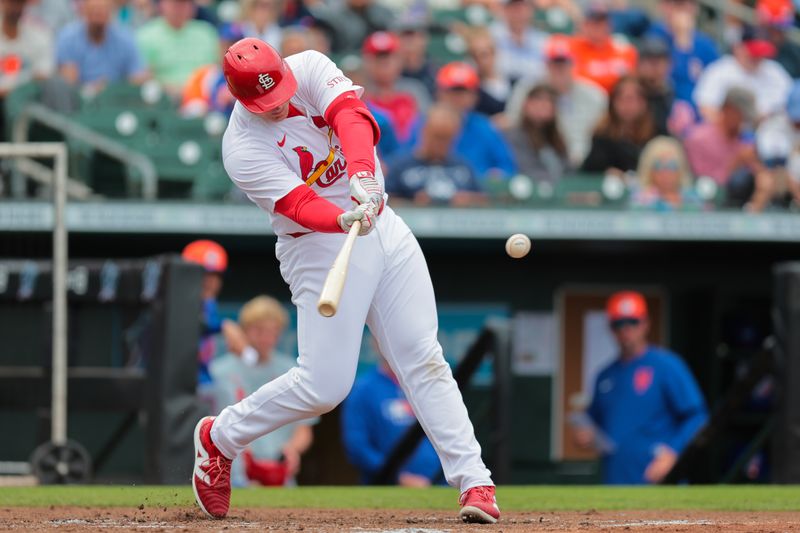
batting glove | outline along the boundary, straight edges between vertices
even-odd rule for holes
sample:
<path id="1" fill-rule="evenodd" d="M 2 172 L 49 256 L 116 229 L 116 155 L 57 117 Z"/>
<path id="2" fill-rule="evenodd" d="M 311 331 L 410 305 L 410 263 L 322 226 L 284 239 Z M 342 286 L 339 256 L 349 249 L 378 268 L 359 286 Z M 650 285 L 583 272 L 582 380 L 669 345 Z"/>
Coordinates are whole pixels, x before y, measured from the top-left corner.
<path id="1" fill-rule="evenodd" d="M 382 212 L 384 204 L 384 191 L 382 186 L 376 179 L 373 173 L 368 171 L 362 171 L 354 174 L 349 180 L 351 200 L 359 204 L 371 203 L 374 207 L 375 213 L 379 214 Z"/>
<path id="2" fill-rule="evenodd" d="M 374 227 L 375 217 L 375 213 L 373 205 L 369 203 L 362 203 L 351 210 L 343 213 L 338 216 L 338 221 L 339 225 L 345 233 L 349 233 L 351 227 L 355 221 L 361 221 L 361 228 L 359 232 L 360 236 L 366 235 L 372 231 Z"/>

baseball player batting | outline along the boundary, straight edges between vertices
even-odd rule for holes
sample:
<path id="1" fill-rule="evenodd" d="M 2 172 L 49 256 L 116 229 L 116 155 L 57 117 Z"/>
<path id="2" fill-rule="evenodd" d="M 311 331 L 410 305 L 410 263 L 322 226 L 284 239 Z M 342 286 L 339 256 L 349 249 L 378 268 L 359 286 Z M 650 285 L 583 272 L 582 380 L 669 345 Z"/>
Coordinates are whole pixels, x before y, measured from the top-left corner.
<path id="1" fill-rule="evenodd" d="M 282 276 L 289 285 L 298 316 L 298 365 L 215 417 L 201 418 L 195 429 L 194 495 L 201 509 L 212 517 L 223 518 L 230 508 L 230 463 L 254 440 L 286 424 L 332 411 L 348 394 L 355 377 L 364 323 L 370 328 L 440 458 L 447 481 L 460 490 L 460 516 L 467 522 L 494 523 L 499 517 L 494 488 L 460 393 L 437 340 L 437 314 L 432 284 L 421 249 L 407 225 L 385 203 L 384 182 L 375 149 L 380 133 L 376 122 L 360 98 L 364 89 L 353 84 L 329 58 L 313 50 L 282 58 L 271 46 L 257 39 L 245 38 L 230 47 L 223 58 L 223 71 L 229 87 L 237 101 L 222 142 L 225 169 L 235 184 L 269 215 L 277 238 L 276 251 Z M 353 249 L 340 311 L 328 319 L 317 312 L 317 300 L 330 267 L 355 220 L 362 224 Z"/>

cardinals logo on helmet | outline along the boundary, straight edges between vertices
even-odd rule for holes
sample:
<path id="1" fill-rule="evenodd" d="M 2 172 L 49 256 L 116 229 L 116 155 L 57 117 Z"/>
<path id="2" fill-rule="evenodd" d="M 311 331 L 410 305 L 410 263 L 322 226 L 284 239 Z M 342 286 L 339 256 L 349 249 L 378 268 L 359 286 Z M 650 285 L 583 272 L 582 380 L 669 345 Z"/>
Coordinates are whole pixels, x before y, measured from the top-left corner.
<path id="1" fill-rule="evenodd" d="M 260 84 L 265 91 L 270 89 L 274 87 L 275 83 L 274 79 L 268 74 L 263 74 L 263 73 L 258 76 L 258 80 Z"/>

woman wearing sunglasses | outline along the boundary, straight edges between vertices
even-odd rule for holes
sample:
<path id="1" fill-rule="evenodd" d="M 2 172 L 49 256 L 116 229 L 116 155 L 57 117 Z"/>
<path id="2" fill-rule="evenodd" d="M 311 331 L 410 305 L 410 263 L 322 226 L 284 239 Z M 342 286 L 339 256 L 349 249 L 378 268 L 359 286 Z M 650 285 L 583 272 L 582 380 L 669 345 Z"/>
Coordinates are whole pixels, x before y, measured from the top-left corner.
<path id="1" fill-rule="evenodd" d="M 703 202 L 692 187 L 692 177 L 684 151 L 679 141 L 670 137 L 660 136 L 649 142 L 645 147 L 639 162 L 637 171 L 639 182 L 639 188 L 631 197 L 631 206 L 660 211 L 687 210 L 698 210 L 704 207 Z"/>

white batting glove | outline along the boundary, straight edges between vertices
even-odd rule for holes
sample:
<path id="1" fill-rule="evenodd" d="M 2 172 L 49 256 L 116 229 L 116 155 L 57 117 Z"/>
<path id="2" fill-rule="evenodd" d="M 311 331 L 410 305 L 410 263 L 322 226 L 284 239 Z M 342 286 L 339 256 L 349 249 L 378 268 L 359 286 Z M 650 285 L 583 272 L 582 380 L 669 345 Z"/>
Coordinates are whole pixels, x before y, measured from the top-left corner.
<path id="1" fill-rule="evenodd" d="M 374 207 L 375 214 L 379 214 L 382 212 L 384 203 L 384 191 L 382 186 L 377 180 L 372 172 L 362 171 L 354 174 L 349 180 L 351 200 L 359 204 L 371 203 Z"/>
<path id="2" fill-rule="evenodd" d="M 351 227 L 355 221 L 361 221 L 361 228 L 359 232 L 360 236 L 366 235 L 372 231 L 374 227 L 375 217 L 375 213 L 373 205 L 369 203 L 361 203 L 353 209 L 340 214 L 337 219 L 340 226 L 345 233 L 349 233 Z"/>

